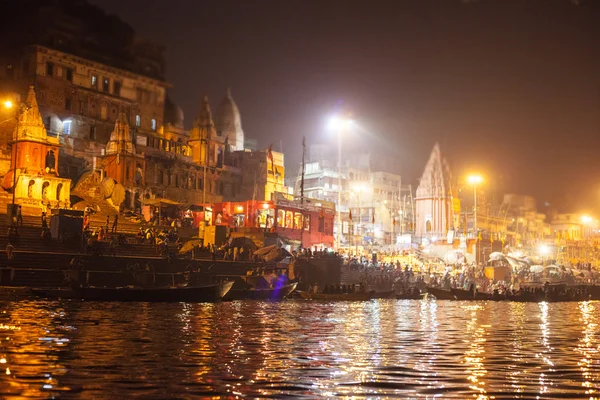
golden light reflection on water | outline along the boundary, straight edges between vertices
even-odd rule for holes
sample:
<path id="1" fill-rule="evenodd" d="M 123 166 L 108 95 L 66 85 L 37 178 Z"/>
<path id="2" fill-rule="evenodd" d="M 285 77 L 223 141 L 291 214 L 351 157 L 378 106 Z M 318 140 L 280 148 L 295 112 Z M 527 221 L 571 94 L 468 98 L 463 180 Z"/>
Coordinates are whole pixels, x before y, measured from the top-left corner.
<path id="1" fill-rule="evenodd" d="M 467 368 L 468 379 L 471 383 L 470 387 L 477 395 L 477 399 L 487 399 L 484 378 L 487 372 L 484 365 L 485 357 L 485 328 L 490 326 L 485 326 L 481 324 L 478 317 L 484 308 L 484 303 L 474 303 L 463 307 L 465 312 L 469 317 L 466 327 L 466 335 L 464 342 L 468 347 L 464 357 L 464 362 Z"/>
<path id="2" fill-rule="evenodd" d="M 65 397 L 100 398 L 147 397 L 255 397 L 297 395 L 308 398 L 343 396 L 421 398 L 504 398 L 508 397 L 539 398 L 595 398 L 600 384 L 600 359 L 598 337 L 599 304 L 595 302 L 552 304 L 529 304 L 482 302 L 373 300 L 369 302 L 328 303 L 304 301 L 268 302 L 236 302 L 215 304 L 132 304 L 69 302 L 36 302 L 0 303 L 0 325 L 13 328 L 0 330 L 0 398 L 7 394 L 37 397 L 72 392 Z"/>
<path id="3" fill-rule="evenodd" d="M 578 350 L 581 354 L 582 358 L 578 363 L 582 374 L 581 386 L 585 389 L 585 394 L 590 396 L 590 398 L 595 398 L 598 391 L 598 384 L 599 376 L 597 368 L 594 372 L 594 364 L 598 365 L 598 351 L 599 347 L 597 338 L 598 332 L 598 303 L 588 301 L 579 303 L 579 309 L 581 314 L 580 319 L 583 336 L 579 339 Z"/>

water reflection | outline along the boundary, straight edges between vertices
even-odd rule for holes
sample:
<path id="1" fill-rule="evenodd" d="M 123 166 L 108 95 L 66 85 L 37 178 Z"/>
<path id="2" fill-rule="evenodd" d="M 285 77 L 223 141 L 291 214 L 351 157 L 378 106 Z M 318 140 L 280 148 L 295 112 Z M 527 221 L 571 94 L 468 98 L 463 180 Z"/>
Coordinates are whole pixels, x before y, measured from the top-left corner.
<path id="1" fill-rule="evenodd" d="M 129 397 L 231 397 L 332 396 L 482 398 L 520 397 L 525 398 L 596 398 L 600 382 L 600 360 L 598 336 L 599 302 L 522 304 L 503 302 L 473 302 L 373 300 L 369 302 L 343 303 L 322 303 L 302 301 L 270 302 L 235 302 L 216 304 L 126 304 L 28 301 L 0 303 L 0 396 L 116 398 Z"/>

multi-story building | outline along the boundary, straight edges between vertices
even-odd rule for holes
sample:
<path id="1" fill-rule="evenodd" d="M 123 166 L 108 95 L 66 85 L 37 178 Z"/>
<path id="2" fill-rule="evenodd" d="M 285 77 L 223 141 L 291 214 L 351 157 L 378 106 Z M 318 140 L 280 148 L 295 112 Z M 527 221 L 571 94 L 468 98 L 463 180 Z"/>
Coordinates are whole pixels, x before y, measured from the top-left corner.
<path id="1" fill-rule="evenodd" d="M 24 3 L 37 3 L 29 12 L 24 8 L 1 28 L 0 33 L 15 21 L 40 20 L 39 26 L 7 43 L 8 50 L 0 55 L 0 61 L 7 67 L 0 70 L 0 89 L 20 93 L 23 98 L 30 84 L 35 86 L 41 116 L 49 138 L 55 138 L 60 145 L 59 175 L 82 184 L 84 196 L 91 181 L 99 182 L 106 177 L 111 178 L 125 190 L 121 206 L 130 209 L 140 209 L 145 199 L 159 197 L 185 204 L 196 204 L 219 201 L 236 196 L 240 182 L 239 168 L 234 165 L 240 160 L 232 156 L 233 152 L 243 150 L 244 135 L 239 111 L 229 92 L 217 108 L 214 121 L 206 98 L 190 132 L 185 129 L 183 112 L 167 98 L 168 83 L 164 79 L 165 66 L 162 46 L 137 37 L 128 25 L 105 15 L 95 7 L 83 2 L 78 2 L 76 14 L 67 4 L 44 5 L 35 0 L 24 0 Z M 8 170 L 10 152 L 2 151 L 2 174 Z M 0 127 L 1 134 L 8 138 L 15 127 L 10 123 Z M 105 30 L 96 28 L 104 23 L 115 29 L 109 36 Z"/>
<path id="2" fill-rule="evenodd" d="M 322 200 L 334 203 L 341 209 L 341 231 L 340 242 L 343 247 L 357 248 L 362 247 L 391 245 L 396 243 L 396 236 L 404 230 L 408 231 L 410 226 L 409 221 L 412 217 L 412 207 L 403 206 L 407 192 L 401 190 L 401 177 L 389 171 L 375 169 L 376 162 L 371 152 L 344 154 L 341 167 L 338 171 L 337 157 L 335 149 L 324 145 L 312 145 L 304 169 L 304 197 Z M 300 187 L 302 178 L 300 173 L 296 180 L 294 192 L 298 197 L 302 191 Z M 335 232 L 337 236 L 338 225 L 336 220 Z M 406 223 L 403 228 L 400 223 Z"/>

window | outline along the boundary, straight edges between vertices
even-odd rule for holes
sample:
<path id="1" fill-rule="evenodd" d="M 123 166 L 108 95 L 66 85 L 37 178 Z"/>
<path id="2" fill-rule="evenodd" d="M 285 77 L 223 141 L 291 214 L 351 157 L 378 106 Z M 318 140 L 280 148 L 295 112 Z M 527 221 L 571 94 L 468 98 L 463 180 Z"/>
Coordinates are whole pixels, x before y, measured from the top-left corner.
<path id="1" fill-rule="evenodd" d="M 70 120 L 65 120 L 63 123 L 63 134 L 69 135 L 71 132 L 71 127 L 72 121 Z"/>
<path id="2" fill-rule="evenodd" d="M 96 139 L 95 134 L 96 136 L 96 127 L 94 126 L 90 126 L 90 130 L 89 135 L 90 141 L 95 141 Z"/>
<path id="3" fill-rule="evenodd" d="M 291 211 L 286 211 L 285 218 L 285 228 L 293 229 L 293 212 Z"/>
<path id="4" fill-rule="evenodd" d="M 91 84 L 92 88 L 93 88 L 97 89 L 98 83 L 98 79 L 96 75 L 92 75 L 91 78 Z"/>
<path id="5" fill-rule="evenodd" d="M 72 82 L 73 80 L 73 70 L 69 68 L 66 68 L 65 71 L 66 80 Z"/>
<path id="6" fill-rule="evenodd" d="M 46 65 L 46 75 L 49 76 L 53 76 L 54 74 L 54 64 L 49 62 L 47 62 Z"/>
<path id="7" fill-rule="evenodd" d="M 114 81 L 113 84 L 113 94 L 116 96 L 120 96 L 121 84 L 121 82 L 119 81 Z"/>
<path id="8" fill-rule="evenodd" d="M 107 118 L 107 106 L 103 104 L 102 106 L 101 104 L 101 119 L 106 120 Z"/>
<path id="9" fill-rule="evenodd" d="M 109 92 L 109 88 L 110 80 L 107 78 L 103 78 L 102 86 L 102 90 L 105 92 Z"/>
<path id="10" fill-rule="evenodd" d="M 65 98 L 65 109 L 67 110 L 71 110 L 71 99 L 69 98 Z"/>
<path id="11" fill-rule="evenodd" d="M 140 115 L 136 115 L 135 118 L 135 126 L 140 127 L 141 125 L 141 117 Z"/>
<path id="12" fill-rule="evenodd" d="M 297 211 L 294 215 L 294 229 L 298 230 L 302 230 L 303 226 L 302 214 L 298 212 Z"/>
<path id="13" fill-rule="evenodd" d="M 151 129 L 155 131 L 156 131 L 157 127 L 157 123 L 156 119 L 152 118 L 154 119 L 151 119 Z"/>

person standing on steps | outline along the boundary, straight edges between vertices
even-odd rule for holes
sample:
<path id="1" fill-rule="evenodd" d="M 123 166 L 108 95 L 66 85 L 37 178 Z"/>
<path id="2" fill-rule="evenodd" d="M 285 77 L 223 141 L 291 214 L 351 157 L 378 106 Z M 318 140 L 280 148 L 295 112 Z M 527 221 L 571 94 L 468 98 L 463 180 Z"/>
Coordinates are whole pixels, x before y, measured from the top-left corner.
<path id="1" fill-rule="evenodd" d="M 112 233 L 116 233 L 117 231 L 118 219 L 118 215 L 117 213 L 114 217 L 114 219 L 112 227 Z"/>
<path id="2" fill-rule="evenodd" d="M 23 226 L 22 208 L 22 206 L 20 205 L 18 205 L 17 212 L 17 225 Z"/>

